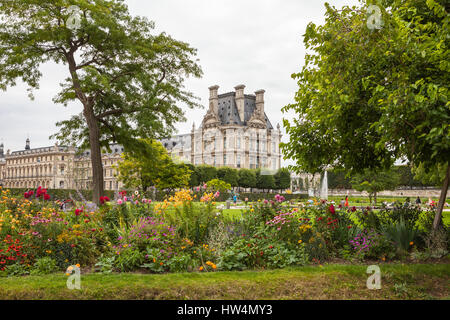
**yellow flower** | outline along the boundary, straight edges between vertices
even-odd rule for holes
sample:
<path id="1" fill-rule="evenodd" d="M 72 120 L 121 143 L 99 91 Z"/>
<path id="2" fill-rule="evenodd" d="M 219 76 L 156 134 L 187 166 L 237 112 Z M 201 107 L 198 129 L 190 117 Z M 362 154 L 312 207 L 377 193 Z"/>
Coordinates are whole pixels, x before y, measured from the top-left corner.
<path id="1" fill-rule="evenodd" d="M 297 243 L 301 244 L 302 243 L 302 239 L 301 239 L 297 241 L 299 242 Z"/>

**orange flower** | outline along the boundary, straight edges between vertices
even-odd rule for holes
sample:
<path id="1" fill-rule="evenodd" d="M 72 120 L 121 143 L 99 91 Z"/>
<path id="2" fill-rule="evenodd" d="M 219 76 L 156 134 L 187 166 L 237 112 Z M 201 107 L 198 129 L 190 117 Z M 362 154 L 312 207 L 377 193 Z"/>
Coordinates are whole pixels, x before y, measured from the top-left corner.
<path id="1" fill-rule="evenodd" d="M 80 268 L 80 264 L 76 264 L 76 267 Z"/>
<path id="2" fill-rule="evenodd" d="M 156 259 L 154 257 L 153 262 L 156 263 Z"/>
<path id="3" fill-rule="evenodd" d="M 199 271 L 204 271 L 202 270 L 204 269 L 202 265 L 199 269 Z"/>
<path id="4" fill-rule="evenodd" d="M 163 264 L 163 262 L 160 262 L 161 267 Z"/>
<path id="5" fill-rule="evenodd" d="M 409 244 L 411 245 L 409 246 L 411 246 L 415 243 L 411 241 Z"/>

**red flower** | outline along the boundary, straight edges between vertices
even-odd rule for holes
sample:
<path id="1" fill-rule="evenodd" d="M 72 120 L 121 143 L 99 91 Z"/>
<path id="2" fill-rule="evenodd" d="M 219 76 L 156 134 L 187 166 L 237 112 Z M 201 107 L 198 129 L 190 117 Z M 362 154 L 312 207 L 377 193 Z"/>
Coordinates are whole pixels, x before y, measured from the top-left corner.
<path id="1" fill-rule="evenodd" d="M 335 209 L 332 203 L 329 208 L 329 210 L 331 214 L 335 214 Z"/>
<path id="2" fill-rule="evenodd" d="M 109 197 L 105 196 L 101 196 L 103 197 L 100 197 L 100 202 L 102 205 L 106 202 L 109 202 L 110 201 Z"/>
<path id="3" fill-rule="evenodd" d="M 50 200 L 50 194 L 49 196 L 46 192 L 44 195 L 44 200 Z"/>
<path id="4" fill-rule="evenodd" d="M 83 212 L 83 209 L 76 209 L 75 211 L 75 215 L 78 216 Z"/>
<path id="5" fill-rule="evenodd" d="M 351 210 L 353 212 L 357 211 L 356 210 L 356 207 L 354 205 Z"/>

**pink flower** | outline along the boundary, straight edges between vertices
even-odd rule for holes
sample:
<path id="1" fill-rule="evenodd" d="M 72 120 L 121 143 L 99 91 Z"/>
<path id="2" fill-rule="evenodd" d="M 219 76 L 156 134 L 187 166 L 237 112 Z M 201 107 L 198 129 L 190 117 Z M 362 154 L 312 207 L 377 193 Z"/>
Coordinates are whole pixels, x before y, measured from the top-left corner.
<path id="1" fill-rule="evenodd" d="M 128 201 L 128 199 L 125 195 L 123 199 L 125 202 Z"/>
<path id="2" fill-rule="evenodd" d="M 117 202 L 117 204 L 121 205 L 123 202 L 121 199 L 118 199 Z"/>

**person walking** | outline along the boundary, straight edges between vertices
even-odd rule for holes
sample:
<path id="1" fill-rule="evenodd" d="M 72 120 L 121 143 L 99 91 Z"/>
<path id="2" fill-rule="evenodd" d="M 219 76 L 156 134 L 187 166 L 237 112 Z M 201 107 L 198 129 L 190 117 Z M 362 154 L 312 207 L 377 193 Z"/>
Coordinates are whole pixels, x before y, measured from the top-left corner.
<path id="1" fill-rule="evenodd" d="M 417 205 L 420 205 L 421 204 L 421 200 L 419 196 L 418 195 L 416 200 L 417 201 L 415 201 Z"/>
<path id="2" fill-rule="evenodd" d="M 349 207 L 348 196 L 346 196 L 345 201 L 345 202 L 344 206 L 348 208 Z"/>

